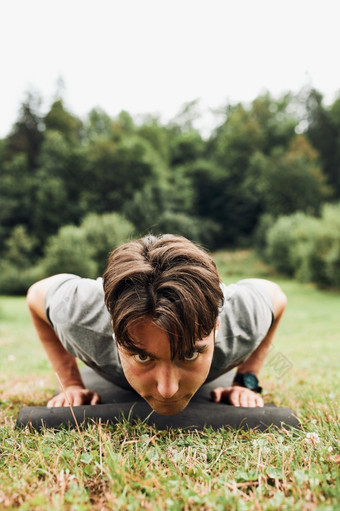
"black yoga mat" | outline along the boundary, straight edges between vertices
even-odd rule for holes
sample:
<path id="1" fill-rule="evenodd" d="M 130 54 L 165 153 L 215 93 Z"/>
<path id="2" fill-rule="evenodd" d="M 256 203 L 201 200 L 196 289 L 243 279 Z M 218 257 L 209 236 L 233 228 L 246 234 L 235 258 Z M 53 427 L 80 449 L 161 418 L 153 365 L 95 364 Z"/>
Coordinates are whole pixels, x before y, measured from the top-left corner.
<path id="1" fill-rule="evenodd" d="M 286 426 L 299 427 L 299 422 L 291 409 L 278 407 L 268 404 L 261 408 L 252 408 L 236 407 L 222 403 L 215 403 L 210 400 L 210 391 L 217 386 L 229 386 L 233 376 L 231 372 L 205 385 L 198 391 L 184 411 L 172 416 L 163 416 L 153 412 L 149 405 L 136 393 L 132 390 L 123 389 L 105 380 L 87 367 L 81 372 L 86 387 L 97 392 L 101 395 L 101 404 L 92 406 L 88 405 L 72 407 L 76 422 L 69 407 L 48 408 L 44 407 L 23 407 L 19 412 L 15 427 L 24 427 L 28 425 L 33 428 L 39 430 L 45 427 L 50 428 L 75 427 L 77 422 L 81 427 L 91 422 L 109 423 L 114 424 L 124 418 L 132 422 L 139 419 L 153 425 L 158 429 L 177 428 L 195 429 L 200 430 L 207 426 L 217 429 L 223 427 L 230 427 L 238 429 L 245 429 L 256 428 L 263 431 L 272 425 L 279 427 Z"/>

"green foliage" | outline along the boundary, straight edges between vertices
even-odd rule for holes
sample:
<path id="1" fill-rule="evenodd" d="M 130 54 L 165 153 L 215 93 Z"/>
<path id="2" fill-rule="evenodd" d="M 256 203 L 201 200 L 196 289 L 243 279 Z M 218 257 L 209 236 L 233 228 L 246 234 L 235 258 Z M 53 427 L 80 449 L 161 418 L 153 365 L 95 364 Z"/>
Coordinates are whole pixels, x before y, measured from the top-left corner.
<path id="1" fill-rule="evenodd" d="M 3 252 L 6 240 L 11 234 L 13 228 L 18 225 L 24 225 L 30 230 L 32 226 L 32 213 L 34 201 L 34 196 L 35 182 L 30 172 L 26 154 L 18 154 L 10 160 L 4 161 L 2 166 L 1 173 L 0 199 L 1 203 L 0 214 L 0 250 Z"/>
<path id="2" fill-rule="evenodd" d="M 286 153 L 280 149 L 274 150 L 265 167 L 264 172 L 265 187 L 263 199 L 265 206 L 265 211 L 276 216 L 289 214 L 298 211 L 302 211 L 314 214 L 319 214 L 322 203 L 330 196 L 330 191 L 326 184 L 326 180 L 319 166 L 318 158 L 316 153 L 302 135 L 292 140 Z"/>
<path id="3" fill-rule="evenodd" d="M 340 199 L 340 97 L 339 95 L 332 105 L 326 108 L 323 104 L 323 96 L 313 88 L 309 93 L 306 99 L 307 120 L 308 126 L 307 131 L 307 135 L 313 146 L 320 154 L 323 169 L 334 192 L 336 198 Z"/>
<path id="4" fill-rule="evenodd" d="M 130 239 L 134 237 L 134 226 L 120 214 L 114 213 L 110 213 L 99 215 L 92 213 L 84 218 L 81 224 L 80 228 L 88 245 L 91 246 L 92 253 L 91 258 L 96 264 L 97 268 L 97 275 L 104 271 L 109 253 L 117 247 Z"/>
<path id="5" fill-rule="evenodd" d="M 136 190 L 140 190 L 148 183 L 158 182 L 166 171 L 162 161 L 150 145 L 140 137 L 133 136 L 124 138 L 117 142 L 104 138 L 97 139 L 87 150 L 86 181 L 88 185 L 83 191 L 83 200 L 86 204 L 87 210 L 102 213 L 110 211 L 122 211 L 125 202 L 132 199 Z"/>
<path id="6" fill-rule="evenodd" d="M 20 108 L 19 117 L 6 141 L 5 150 L 5 156 L 6 160 L 10 160 L 19 154 L 25 154 L 30 170 L 33 170 L 36 166 L 39 154 L 41 144 L 43 140 L 43 128 L 42 117 L 40 113 L 41 99 L 37 93 L 33 92 L 28 92 L 25 99 Z"/>
<path id="7" fill-rule="evenodd" d="M 182 165 L 189 162 L 194 161 L 204 156 L 205 146 L 204 142 L 201 136 L 198 132 L 194 131 L 187 132 L 181 133 L 176 134 L 172 137 L 170 146 L 171 158 L 171 165 L 174 166 L 178 165 Z"/>
<path id="8" fill-rule="evenodd" d="M 224 120 L 207 141 L 194 126 L 201 115 L 198 99 L 185 104 L 177 116 L 165 125 L 155 116 L 146 116 L 135 121 L 128 112 L 122 111 L 113 119 L 101 109 L 93 109 L 83 121 L 70 112 L 60 96 L 52 103 L 46 116 L 40 113 L 41 98 L 35 93 L 28 94 L 21 107 L 17 121 L 8 137 L 0 141 L 0 255 L 6 257 L 6 243 L 16 226 L 24 226 L 28 237 L 34 240 L 32 258 L 42 257 L 50 235 L 55 235 L 62 226 L 79 225 L 89 213 L 103 214 L 115 212 L 124 216 L 133 223 L 137 234 L 174 230 L 213 248 L 240 245 L 248 246 L 263 214 L 276 218 L 299 211 L 318 216 L 325 201 L 340 199 L 340 98 L 326 108 L 319 93 L 311 89 L 295 96 L 290 93 L 276 99 L 266 92 L 249 104 L 226 105 Z"/>
<path id="9" fill-rule="evenodd" d="M 103 272 L 109 252 L 130 238 L 133 233 L 133 226 L 120 215 L 114 213 L 101 216 L 92 214 L 85 218 L 80 227 L 71 225 L 62 227 L 59 231 L 57 235 L 52 236 L 48 241 L 43 259 L 41 263 L 47 276 L 59 273 L 73 273 L 84 277 L 95 278 Z"/>
<path id="10" fill-rule="evenodd" d="M 29 287 L 34 283 L 46 276 L 44 268 L 40 265 L 25 267 L 27 266 L 21 267 L 17 262 L 13 262 L 3 259 L 0 263 L 0 286 L 1 294 L 8 295 L 25 295 Z"/>
<path id="11" fill-rule="evenodd" d="M 103 110 L 99 109 L 92 109 L 88 115 L 86 120 L 84 124 L 84 139 L 89 143 L 93 142 L 96 138 L 101 137 L 109 137 L 112 132 L 112 120 Z"/>
<path id="12" fill-rule="evenodd" d="M 168 211 L 165 211 L 163 215 L 160 217 L 159 222 L 155 231 L 159 233 L 170 233 L 184 236 L 191 240 L 201 244 L 212 251 L 216 246 L 216 239 L 218 239 L 220 235 L 220 226 L 215 222 L 209 219 L 205 219 L 194 217 L 181 213 L 176 213 Z"/>
<path id="13" fill-rule="evenodd" d="M 336 205 L 326 205 L 323 209 L 321 218 L 312 217 L 302 213 L 281 217 L 268 229 L 266 239 L 266 259 L 275 268 L 281 272 L 307 282 L 314 282 L 322 287 L 340 288 L 340 204 Z"/>
<path id="14" fill-rule="evenodd" d="M 12 231 L 10 237 L 6 240 L 5 247 L 5 259 L 11 262 L 22 269 L 31 266 L 32 261 L 32 257 L 34 253 L 35 244 L 35 240 L 28 235 L 26 227 L 21 225 L 17 225 Z"/>
<path id="15" fill-rule="evenodd" d="M 319 225 L 319 219 L 308 216 L 302 213 L 296 213 L 293 215 L 280 217 L 268 231 L 267 236 L 267 248 L 266 253 L 267 259 L 277 270 L 290 276 L 299 276 L 308 281 L 310 277 L 308 270 L 305 266 L 314 234 Z"/>
<path id="16" fill-rule="evenodd" d="M 143 121 L 142 125 L 138 129 L 138 134 L 143 138 L 149 142 L 154 149 L 162 158 L 165 163 L 169 165 L 170 159 L 170 141 L 172 137 L 172 131 L 166 127 L 161 125 L 160 120 L 152 116 L 146 116 Z"/>
<path id="17" fill-rule="evenodd" d="M 92 246 L 88 244 L 83 231 L 79 228 L 71 225 L 62 227 L 58 232 L 58 234 L 51 237 L 47 243 L 43 260 L 43 265 L 48 276 L 59 273 L 73 273 L 84 277 L 95 278 L 97 275 L 97 266 L 92 257 L 93 251 Z"/>
<path id="18" fill-rule="evenodd" d="M 86 158 L 83 148 L 70 143 L 61 131 L 46 131 L 40 154 L 39 165 L 35 175 L 35 207 L 31 214 L 34 234 L 39 240 L 42 247 L 50 235 L 56 233 L 60 226 L 79 222 L 86 212 L 82 199 L 83 187 L 87 185 L 85 172 Z"/>
<path id="19" fill-rule="evenodd" d="M 57 131 L 63 134 L 64 138 L 71 143 L 77 143 L 80 139 L 81 134 L 82 130 L 82 122 L 77 118 L 68 112 L 65 108 L 62 99 L 58 99 L 51 106 L 50 110 L 44 118 L 44 122 L 47 130 L 53 131 Z"/>

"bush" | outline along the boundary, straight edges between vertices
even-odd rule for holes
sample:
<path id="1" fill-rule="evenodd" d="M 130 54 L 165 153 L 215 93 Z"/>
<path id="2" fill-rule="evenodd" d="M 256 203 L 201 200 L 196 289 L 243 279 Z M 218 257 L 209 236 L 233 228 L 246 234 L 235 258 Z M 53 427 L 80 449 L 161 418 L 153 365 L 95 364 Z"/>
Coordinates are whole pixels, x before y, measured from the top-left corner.
<path id="1" fill-rule="evenodd" d="M 266 260 L 266 252 L 267 234 L 269 230 L 275 221 L 275 217 L 273 215 L 265 213 L 260 218 L 255 229 L 253 237 L 253 245 L 260 257 Z"/>
<path id="2" fill-rule="evenodd" d="M 105 268 L 109 253 L 117 247 L 130 239 L 134 236 L 134 226 L 126 218 L 119 214 L 115 213 L 102 214 L 104 215 L 90 214 L 84 219 L 81 225 L 81 229 L 85 237 L 86 241 L 92 248 L 92 260 L 96 263 L 98 274 L 101 274 Z"/>
<path id="3" fill-rule="evenodd" d="M 340 288 L 340 204 L 338 205 L 326 205 L 323 210 L 319 228 L 315 233 L 309 255 L 309 264 L 311 275 L 311 280 L 322 287 L 335 287 Z"/>
<path id="4" fill-rule="evenodd" d="M 62 272 L 70 273 L 74 273 L 83 277 L 94 278 L 101 274 L 104 268 L 109 252 L 130 238 L 133 233 L 133 226 L 123 217 L 115 213 L 100 215 L 92 214 L 85 218 L 80 227 L 76 227 L 71 225 L 63 227 L 59 230 L 58 234 L 50 238 L 47 244 L 42 264 L 47 275 L 51 275 Z"/>
<path id="5" fill-rule="evenodd" d="M 265 237 L 266 241 L 265 258 L 276 270 L 305 282 L 309 281 L 323 287 L 340 288 L 340 205 L 326 205 L 323 209 L 321 218 L 317 218 L 301 213 L 281 217 L 268 229 Z"/>
<path id="6" fill-rule="evenodd" d="M 184 236 L 190 240 L 203 245 L 208 249 L 213 250 L 216 246 L 216 240 L 220 235 L 220 226 L 212 220 L 194 217 L 181 213 L 166 211 L 161 216 L 158 221 L 155 231 L 160 234 L 167 233 Z"/>
<path id="7" fill-rule="evenodd" d="M 41 266 L 38 265 L 30 268 L 21 268 L 8 261 L 2 261 L 0 267 L 0 289 L 2 295 L 16 295 L 21 296 L 26 294 L 29 287 L 35 282 L 45 277 L 45 269 Z"/>
<path id="8" fill-rule="evenodd" d="M 42 262 L 46 275 L 50 276 L 59 273 L 73 273 L 85 277 L 94 278 L 97 274 L 97 265 L 93 260 L 93 250 L 92 246 L 88 244 L 82 229 L 71 225 L 62 227 L 59 231 L 57 235 L 50 237 L 47 243 L 44 257 Z"/>

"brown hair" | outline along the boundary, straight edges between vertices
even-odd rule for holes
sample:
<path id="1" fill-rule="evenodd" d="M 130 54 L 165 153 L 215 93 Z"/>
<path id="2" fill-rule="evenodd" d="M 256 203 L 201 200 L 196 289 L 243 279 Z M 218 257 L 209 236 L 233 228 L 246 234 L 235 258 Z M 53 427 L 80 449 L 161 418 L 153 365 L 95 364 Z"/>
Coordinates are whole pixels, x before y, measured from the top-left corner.
<path id="1" fill-rule="evenodd" d="M 214 261 L 202 248 L 183 237 L 166 234 L 158 237 L 150 235 L 123 245 L 114 250 L 110 255 L 107 268 L 103 276 L 104 280 L 105 303 L 112 317 L 113 330 L 118 344 L 128 349 L 133 347 L 134 343 L 128 334 L 131 326 L 142 319 L 150 318 L 154 324 L 168 332 L 172 358 L 182 358 L 193 350 L 196 341 L 209 335 L 215 326 L 219 308 L 223 303 L 223 295 L 220 285 L 220 281 Z"/>

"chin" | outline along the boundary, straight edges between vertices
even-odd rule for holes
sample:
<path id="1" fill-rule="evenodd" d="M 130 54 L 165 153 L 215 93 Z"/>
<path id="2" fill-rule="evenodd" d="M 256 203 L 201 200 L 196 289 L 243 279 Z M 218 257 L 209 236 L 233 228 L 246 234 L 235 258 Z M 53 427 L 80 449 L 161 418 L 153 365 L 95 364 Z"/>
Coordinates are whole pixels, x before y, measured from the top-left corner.
<path id="1" fill-rule="evenodd" d="M 188 400 L 184 402 L 171 404 L 167 405 L 165 404 L 163 405 L 159 403 L 149 403 L 153 410 L 155 412 L 160 415 L 166 416 L 170 416 L 175 415 L 181 412 L 185 409 L 188 404 Z"/>

